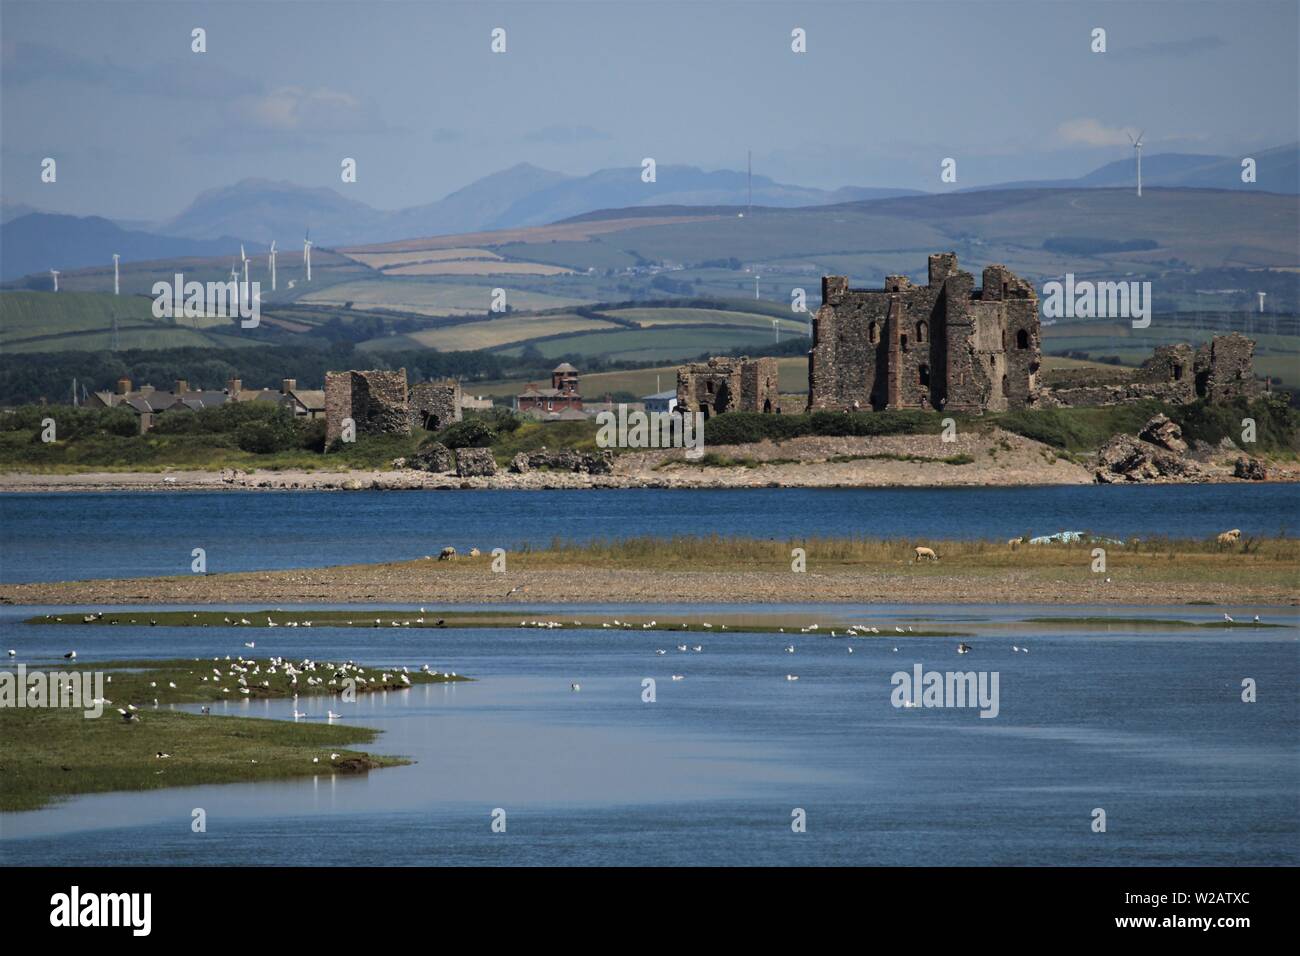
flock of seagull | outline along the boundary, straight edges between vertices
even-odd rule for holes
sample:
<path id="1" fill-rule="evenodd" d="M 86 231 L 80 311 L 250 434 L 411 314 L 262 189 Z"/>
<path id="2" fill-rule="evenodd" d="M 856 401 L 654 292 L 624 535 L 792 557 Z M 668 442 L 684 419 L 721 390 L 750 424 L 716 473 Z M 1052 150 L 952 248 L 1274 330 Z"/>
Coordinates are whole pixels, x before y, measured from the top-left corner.
<path id="1" fill-rule="evenodd" d="M 568 626 L 583 627 L 582 621 L 574 619 L 570 624 L 550 619 L 524 619 L 519 621 L 519 628 L 557 629 Z M 628 631 L 637 628 L 644 630 L 659 627 L 657 619 L 640 624 L 615 618 L 611 621 L 601 621 L 601 629 L 617 628 Z M 868 625 L 851 625 L 843 630 L 843 637 L 865 638 L 882 634 L 880 628 Z M 704 647 L 700 644 L 679 643 L 675 645 L 678 652 L 703 653 Z M 912 624 L 905 627 L 895 625 L 892 630 L 901 635 L 918 634 Z M 691 625 L 686 623 L 664 625 L 665 630 L 690 631 Z M 799 629 L 801 634 L 819 633 L 822 625 L 815 623 Z M 962 642 L 956 648 L 957 654 L 966 654 L 974 649 L 972 645 Z M 1029 653 L 1029 648 L 1013 645 L 1011 650 L 1016 653 Z M 784 646 L 785 653 L 796 653 L 796 647 L 792 642 Z M 787 681 L 799 681 L 799 675 L 788 672 L 785 676 Z M 657 656 L 666 656 L 670 652 L 664 648 L 658 648 L 653 652 Z M 684 674 L 674 673 L 670 676 L 672 681 L 686 680 Z M 714 624 L 701 621 L 701 627 L 705 630 L 714 630 Z M 572 692 L 580 691 L 581 683 L 574 682 L 569 685 Z M 831 638 L 840 636 L 840 632 L 830 628 L 827 632 Z M 849 644 L 846 652 L 852 656 L 856 649 Z M 717 630 L 722 631 L 728 630 L 727 624 L 720 624 Z M 785 628 L 780 626 L 777 633 L 786 634 Z M 898 653 L 899 647 L 893 646 L 892 651 Z"/>
<path id="2" fill-rule="evenodd" d="M 294 703 L 292 715 L 295 720 L 311 718 L 311 714 L 297 709 L 299 677 L 307 687 L 340 687 L 343 682 L 350 680 L 363 690 L 371 686 L 383 688 L 396 683 L 406 687 L 412 685 L 409 668 L 405 666 L 391 671 L 382 669 L 376 674 L 350 660 L 337 664 L 304 658 L 298 664 L 278 656 L 269 658 L 265 664 L 241 654 L 233 659 L 228 655 L 223 660 L 217 656 L 212 659 L 211 675 L 200 674 L 200 682 L 213 684 L 223 696 L 235 692 L 248 698 L 260 689 L 272 689 L 272 678 L 288 681 L 285 689 L 291 692 Z M 124 721 L 130 723 L 138 720 L 136 704 L 116 708 Z M 426 663 L 420 666 L 420 672 L 436 677 L 453 678 L 458 675 L 453 671 L 440 673 Z M 342 719 L 344 715 L 327 708 L 326 719 L 330 721 Z M 167 681 L 168 689 L 179 689 L 175 681 Z M 201 706 L 201 714 L 211 714 L 210 706 Z M 151 680 L 150 689 L 156 689 L 159 682 Z M 155 697 L 152 702 L 154 709 L 160 705 Z M 111 705 L 113 701 L 104 699 L 103 704 Z"/>

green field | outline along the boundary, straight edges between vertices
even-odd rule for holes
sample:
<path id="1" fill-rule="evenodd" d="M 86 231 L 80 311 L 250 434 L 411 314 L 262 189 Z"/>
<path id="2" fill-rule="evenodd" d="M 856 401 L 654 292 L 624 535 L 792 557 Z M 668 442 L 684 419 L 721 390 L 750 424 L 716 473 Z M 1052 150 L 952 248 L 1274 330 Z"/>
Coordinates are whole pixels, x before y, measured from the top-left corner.
<path id="1" fill-rule="evenodd" d="M 664 360 L 669 361 L 697 356 L 705 352 L 747 348 L 774 341 L 771 328 L 699 327 L 666 327 L 582 334 L 544 341 L 533 344 L 546 358 L 556 358 L 565 355 L 599 355 L 611 360 L 644 361 Z M 502 351 L 506 354 L 518 354 L 523 348 L 516 346 Z"/>
<path id="2" fill-rule="evenodd" d="M 39 352 L 107 349 L 112 346 L 113 317 L 117 315 L 120 348 L 235 347 L 253 343 L 251 337 L 240 337 L 238 325 L 230 319 L 217 317 L 158 319 L 152 315 L 152 298 L 66 291 L 57 292 L 6 291 L 0 294 L 0 347 L 10 352 Z"/>

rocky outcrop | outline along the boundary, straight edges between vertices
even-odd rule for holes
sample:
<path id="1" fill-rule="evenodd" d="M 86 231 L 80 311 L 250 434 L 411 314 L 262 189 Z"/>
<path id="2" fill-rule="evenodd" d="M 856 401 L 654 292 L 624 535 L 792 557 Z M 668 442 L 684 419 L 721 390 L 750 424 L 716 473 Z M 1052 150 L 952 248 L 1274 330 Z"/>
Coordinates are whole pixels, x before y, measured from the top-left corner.
<path id="1" fill-rule="evenodd" d="M 1176 453 L 1151 442 L 1140 440 L 1130 435 L 1116 434 L 1098 450 L 1095 478 L 1099 483 L 1203 480 L 1205 476 L 1198 465 Z"/>
<path id="2" fill-rule="evenodd" d="M 453 471 L 456 467 L 455 459 L 450 449 L 438 442 L 434 442 L 422 448 L 414 455 L 409 458 L 397 458 L 392 463 L 392 467 L 396 469 L 406 469 L 422 471 L 433 473 L 445 473 Z"/>
<path id="3" fill-rule="evenodd" d="M 490 448 L 461 448 L 456 450 L 455 456 L 456 464 L 456 473 L 458 477 L 487 477 L 494 476 L 497 472 L 496 463 Z"/>
<path id="4" fill-rule="evenodd" d="M 1182 438 L 1181 428 L 1164 414 L 1158 414 L 1147 422 L 1139 434 L 1141 440 L 1158 446 L 1176 454 L 1185 454 L 1188 450 L 1188 445 Z"/>
<path id="5" fill-rule="evenodd" d="M 586 474 L 611 474 L 613 469 L 613 453 L 608 450 L 592 453 L 566 449 L 551 451 L 544 448 L 536 452 L 516 454 L 511 462 L 510 471 L 519 474 L 524 474 L 537 470 L 559 471 Z"/>
<path id="6" fill-rule="evenodd" d="M 1248 456 L 1240 456 L 1235 460 L 1233 473 L 1235 478 L 1258 481 L 1268 480 L 1268 471 L 1266 466 L 1261 460 Z"/>

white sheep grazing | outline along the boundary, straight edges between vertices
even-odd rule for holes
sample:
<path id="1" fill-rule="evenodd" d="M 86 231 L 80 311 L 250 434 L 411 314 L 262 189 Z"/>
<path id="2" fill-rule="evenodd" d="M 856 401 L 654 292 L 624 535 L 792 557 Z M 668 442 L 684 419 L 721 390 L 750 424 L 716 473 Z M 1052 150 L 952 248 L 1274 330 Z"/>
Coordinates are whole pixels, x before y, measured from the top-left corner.
<path id="1" fill-rule="evenodd" d="M 918 562 L 923 559 L 934 561 L 940 560 L 937 555 L 930 547 L 919 546 L 914 549 L 915 553 L 915 561 Z"/>
<path id="2" fill-rule="evenodd" d="M 1223 545 L 1236 543 L 1240 539 L 1241 533 L 1240 529 L 1234 529 L 1218 534 L 1217 539 L 1218 543 Z"/>
<path id="3" fill-rule="evenodd" d="M 439 560 L 452 560 L 456 558 L 456 548 L 449 546 L 442 549 L 439 555 Z"/>
<path id="4" fill-rule="evenodd" d="M 481 556 L 481 551 L 476 547 L 470 549 L 469 556 L 472 557 L 477 557 Z"/>
<path id="5" fill-rule="evenodd" d="M 1013 550 L 1017 549 L 1019 545 L 1023 544 L 1024 540 L 1023 536 L 1009 539 L 1007 543 L 1009 547 Z"/>

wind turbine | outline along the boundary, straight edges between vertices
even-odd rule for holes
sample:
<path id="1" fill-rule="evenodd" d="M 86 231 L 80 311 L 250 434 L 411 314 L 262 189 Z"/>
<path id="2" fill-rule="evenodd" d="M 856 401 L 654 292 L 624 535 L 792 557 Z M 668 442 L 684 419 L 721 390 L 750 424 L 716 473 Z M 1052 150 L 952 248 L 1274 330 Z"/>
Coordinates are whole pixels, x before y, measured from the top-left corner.
<path id="1" fill-rule="evenodd" d="M 49 271 L 52 276 L 53 280 L 53 291 L 58 293 L 58 277 L 60 272 L 51 268 Z"/>
<path id="2" fill-rule="evenodd" d="M 272 289 L 272 291 L 276 291 L 276 245 L 274 239 L 270 245 L 269 260 L 269 266 Z"/>
<path id="3" fill-rule="evenodd" d="M 245 296 L 247 293 L 249 278 L 249 259 L 246 255 L 244 246 L 241 242 L 240 251 L 240 256 L 242 261 L 243 275 L 243 282 L 245 289 Z"/>
<path id="4" fill-rule="evenodd" d="M 1141 153 L 1143 145 L 1142 138 L 1144 134 L 1144 130 L 1138 133 L 1136 140 L 1131 134 L 1127 134 L 1135 150 L 1136 156 L 1137 188 L 1137 195 L 1140 199 L 1142 193 L 1141 166 Z"/>
<path id="5" fill-rule="evenodd" d="M 235 261 L 232 257 L 232 266 L 230 274 L 230 277 L 233 282 L 238 283 L 239 277 L 239 273 L 235 263 Z"/>
<path id="6" fill-rule="evenodd" d="M 780 327 L 779 324 L 779 320 L 773 318 L 772 323 L 775 335 L 775 340 L 776 344 L 779 344 L 779 331 Z"/>
<path id="7" fill-rule="evenodd" d="M 120 294 L 119 270 L 119 264 L 120 254 L 114 254 L 112 255 L 114 266 L 114 294 L 115 296 Z"/>
<path id="8" fill-rule="evenodd" d="M 310 252 L 312 244 L 309 238 L 309 232 L 304 236 L 304 250 L 305 280 L 311 282 L 311 263 Z"/>

